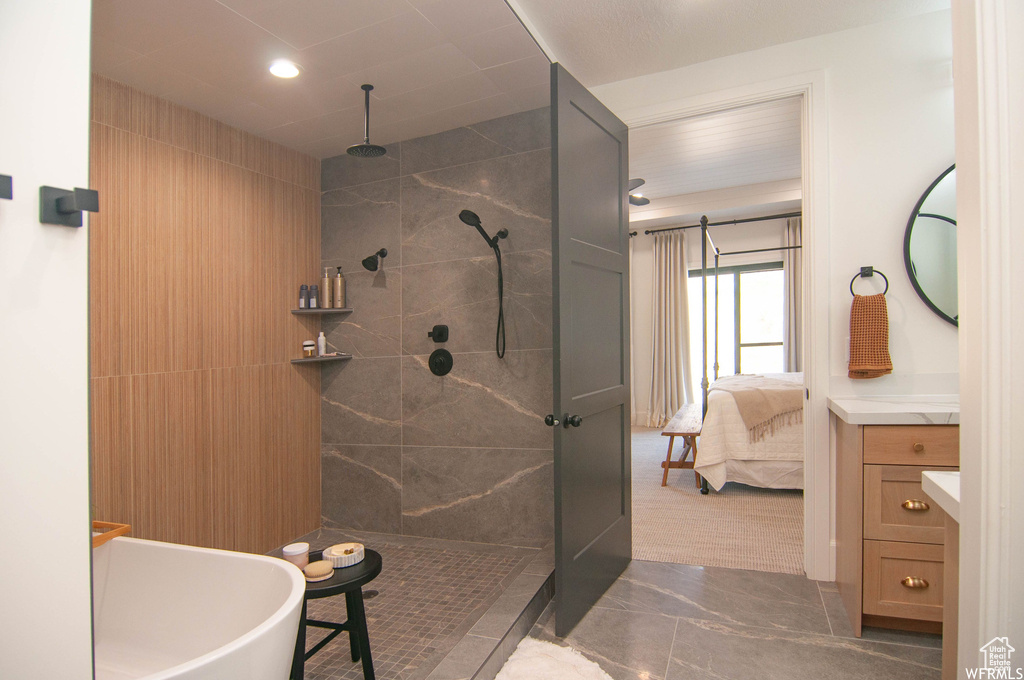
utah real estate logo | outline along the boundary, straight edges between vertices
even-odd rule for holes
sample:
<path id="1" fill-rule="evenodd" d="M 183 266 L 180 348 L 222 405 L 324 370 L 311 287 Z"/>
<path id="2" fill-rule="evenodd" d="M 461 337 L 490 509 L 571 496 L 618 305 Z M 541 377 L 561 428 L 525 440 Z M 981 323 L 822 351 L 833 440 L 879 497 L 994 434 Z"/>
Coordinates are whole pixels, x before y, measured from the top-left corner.
<path id="1" fill-rule="evenodd" d="M 1010 645 L 1008 637 L 995 637 L 979 649 L 983 657 L 983 666 L 978 668 L 965 668 L 968 679 L 975 680 L 1024 680 L 1024 668 L 1014 668 L 1012 661 L 1012 656 L 1016 649 Z"/>

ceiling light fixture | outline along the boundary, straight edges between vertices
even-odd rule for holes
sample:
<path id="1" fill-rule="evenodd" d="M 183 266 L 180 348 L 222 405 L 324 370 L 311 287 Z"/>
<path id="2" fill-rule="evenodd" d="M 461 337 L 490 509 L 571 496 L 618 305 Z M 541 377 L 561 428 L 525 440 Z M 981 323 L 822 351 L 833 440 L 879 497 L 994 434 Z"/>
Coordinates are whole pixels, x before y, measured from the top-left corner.
<path id="1" fill-rule="evenodd" d="M 285 59 L 279 59 L 272 62 L 269 67 L 269 71 L 274 75 L 280 78 L 293 78 L 299 75 L 300 71 L 299 67 L 292 61 Z"/>

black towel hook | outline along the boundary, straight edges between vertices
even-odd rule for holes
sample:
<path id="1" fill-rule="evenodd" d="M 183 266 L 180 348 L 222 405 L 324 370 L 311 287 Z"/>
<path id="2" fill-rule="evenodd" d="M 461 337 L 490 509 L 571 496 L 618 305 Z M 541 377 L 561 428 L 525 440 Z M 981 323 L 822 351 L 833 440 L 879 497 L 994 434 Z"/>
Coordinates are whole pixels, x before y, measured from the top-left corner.
<path id="1" fill-rule="evenodd" d="M 881 271 L 877 270 L 870 266 L 861 267 L 860 271 L 853 278 L 850 283 L 850 289 L 851 295 L 856 296 L 853 286 L 858 277 L 862 277 L 866 278 L 871 277 L 876 273 L 884 279 L 885 283 L 885 288 L 882 293 L 883 296 L 888 292 L 889 284 L 887 277 Z"/>

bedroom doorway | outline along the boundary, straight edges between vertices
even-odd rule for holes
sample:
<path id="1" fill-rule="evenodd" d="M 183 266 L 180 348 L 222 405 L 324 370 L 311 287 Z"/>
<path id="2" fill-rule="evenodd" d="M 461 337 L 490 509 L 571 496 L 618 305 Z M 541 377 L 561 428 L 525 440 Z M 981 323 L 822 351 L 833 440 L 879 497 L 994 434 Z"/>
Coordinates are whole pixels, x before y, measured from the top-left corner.
<path id="1" fill-rule="evenodd" d="M 632 208 L 632 317 L 634 405 L 632 442 L 634 559 L 804 574 L 804 428 L 802 215 L 803 201 L 802 96 L 779 98 L 631 129 L 630 176 L 646 180 L 641 193 L 651 202 Z M 687 448 L 685 437 L 662 435 L 681 428 L 669 422 L 675 414 L 695 410 L 699 429 L 706 355 L 709 415 L 695 443 L 706 486 L 702 494 L 693 469 L 662 468 L 672 440 L 674 463 Z M 749 400 L 726 389 L 736 373 L 763 375 L 764 387 L 786 395 L 753 428 L 747 425 Z M 685 454 L 686 466 L 692 465 L 692 453 Z"/>

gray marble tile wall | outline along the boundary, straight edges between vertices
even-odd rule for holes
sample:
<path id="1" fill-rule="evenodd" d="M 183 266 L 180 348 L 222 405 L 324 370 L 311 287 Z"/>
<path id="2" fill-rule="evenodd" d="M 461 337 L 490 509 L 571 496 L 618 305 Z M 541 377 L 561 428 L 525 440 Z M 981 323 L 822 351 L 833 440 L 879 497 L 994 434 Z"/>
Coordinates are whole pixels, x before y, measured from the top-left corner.
<path id="1" fill-rule="evenodd" d="M 350 362 L 326 364 L 322 370 L 322 501 L 324 526 L 458 540 L 538 547 L 550 540 L 553 529 L 552 431 L 542 423 L 552 404 L 550 111 L 544 108 L 391 145 L 382 159 L 359 159 L 344 155 L 322 161 L 322 267 L 342 266 L 347 280 L 349 315 L 323 319 L 329 347 L 355 355 Z M 494 254 L 474 230 L 457 219 L 463 208 L 477 212 L 489 234 L 506 227 L 510 236 L 501 242 L 505 283 L 506 355 L 498 360 L 494 350 L 497 310 L 497 269 Z M 454 369 L 445 377 L 434 376 L 427 367 L 428 354 L 441 345 L 454 354 Z M 389 252 L 378 272 L 367 272 L 359 263 L 383 246 Z M 449 325 L 449 342 L 437 346 L 426 334 L 436 324 Z"/>

